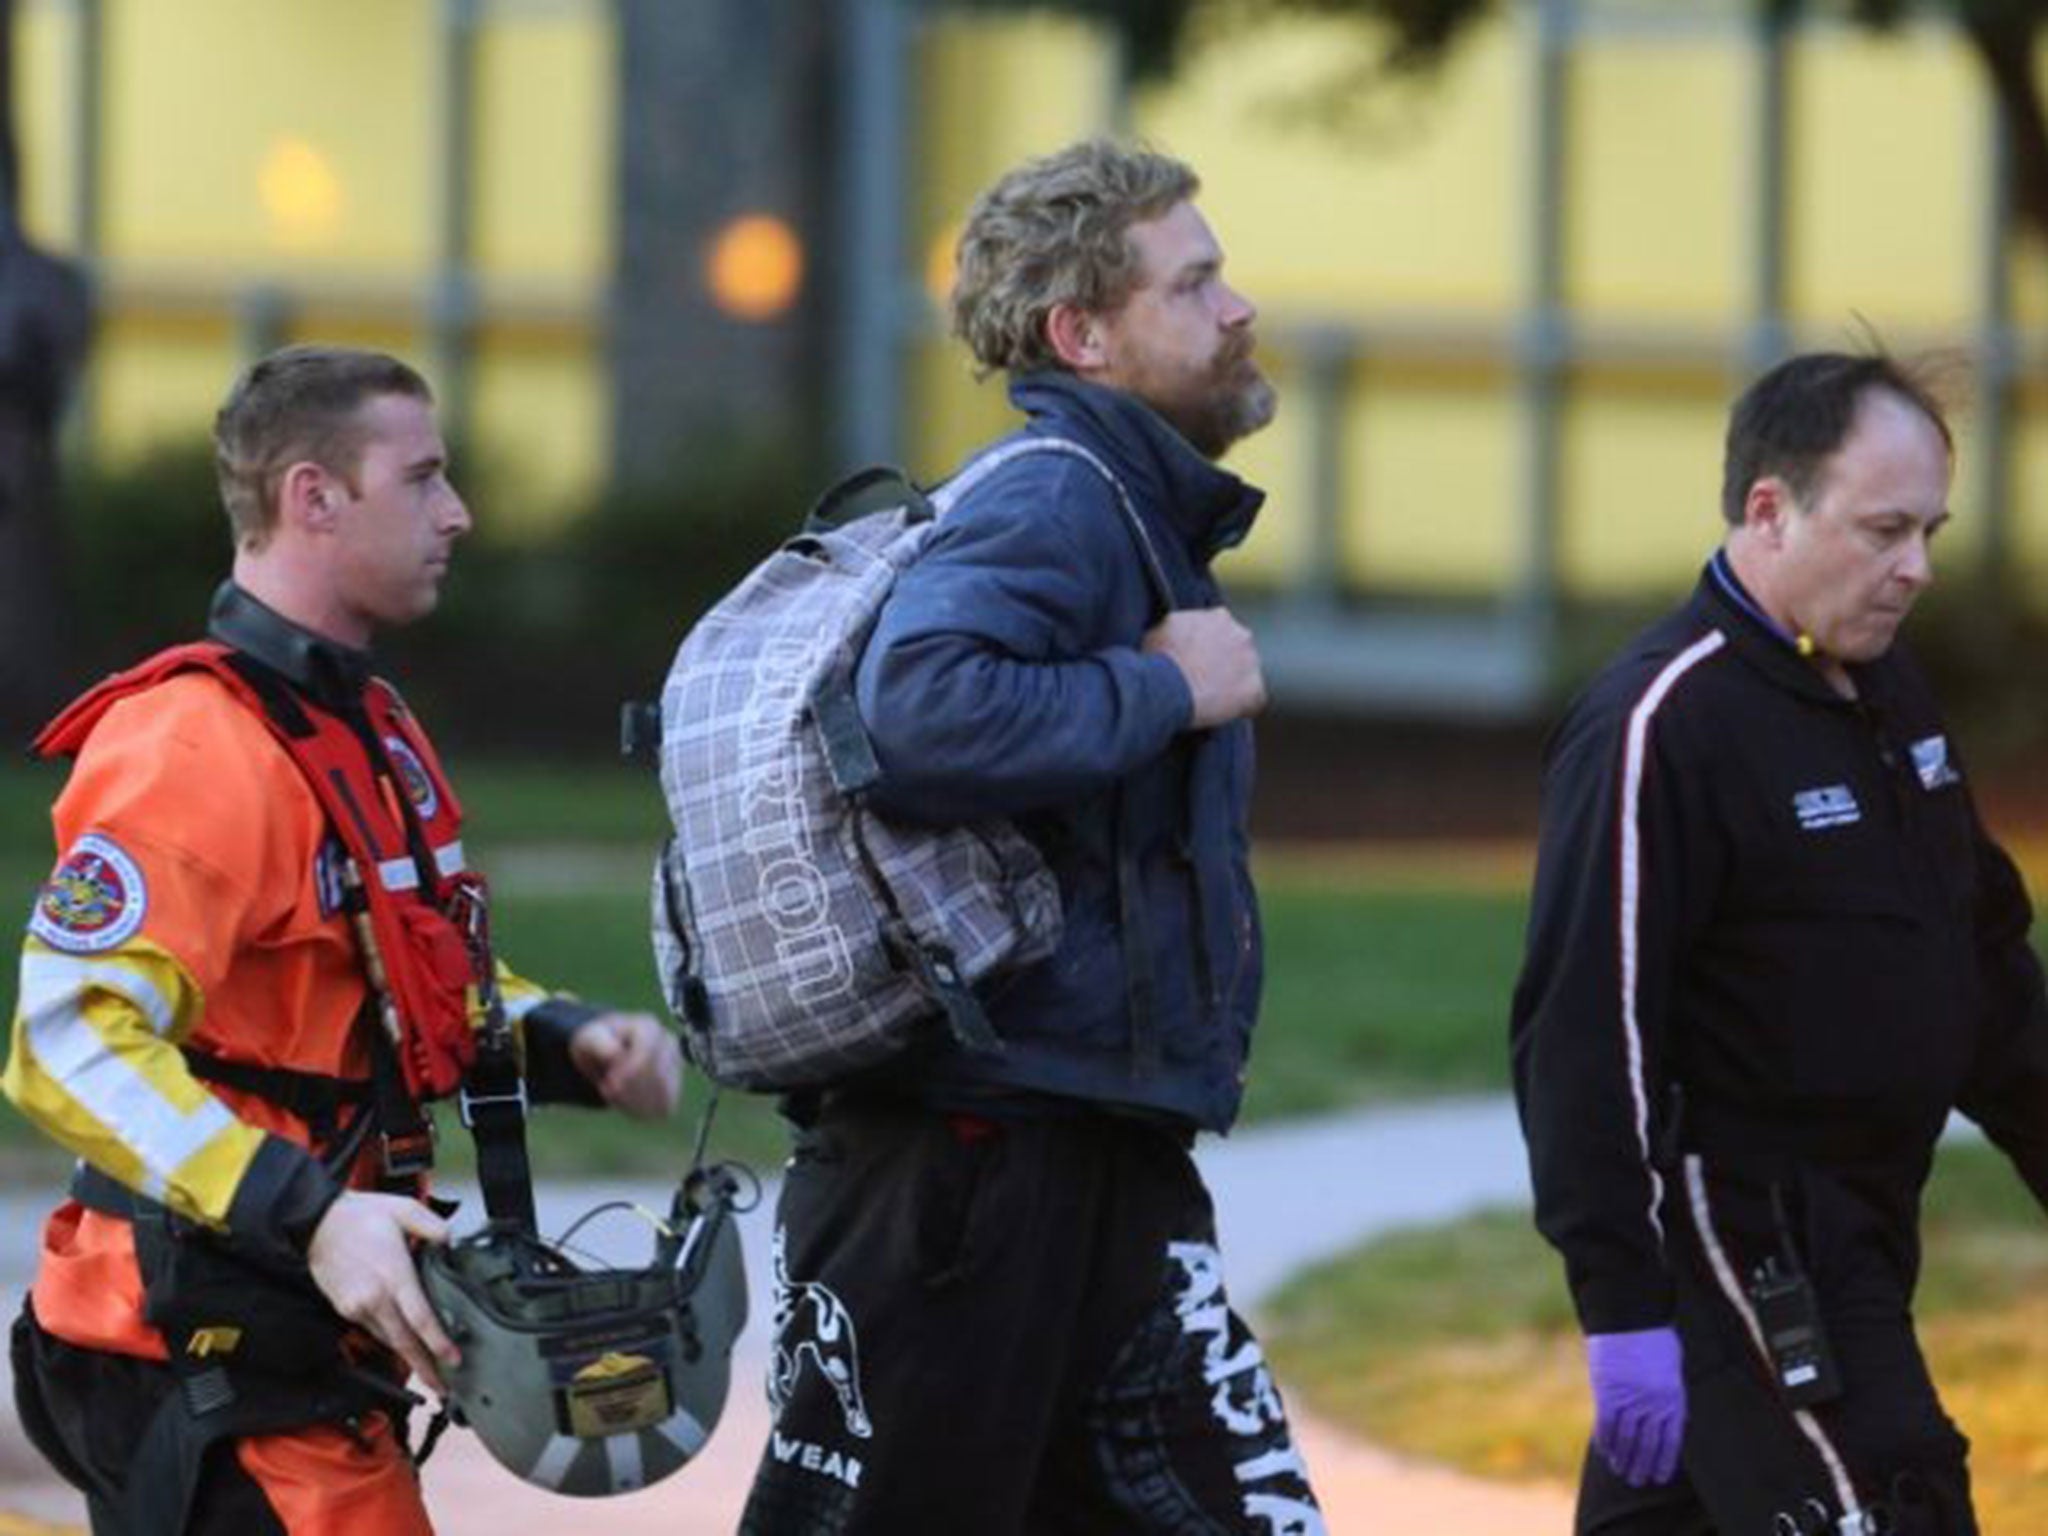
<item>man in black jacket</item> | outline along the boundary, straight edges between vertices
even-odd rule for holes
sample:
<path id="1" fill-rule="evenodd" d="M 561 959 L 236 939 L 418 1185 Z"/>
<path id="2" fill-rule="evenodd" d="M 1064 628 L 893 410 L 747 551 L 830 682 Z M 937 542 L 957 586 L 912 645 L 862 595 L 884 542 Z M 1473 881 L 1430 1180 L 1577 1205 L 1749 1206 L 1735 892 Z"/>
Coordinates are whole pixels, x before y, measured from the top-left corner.
<path id="1" fill-rule="evenodd" d="M 1919 1193 L 1950 1109 L 1974 1118 L 2048 1203 L 2048 1003 L 2028 937 L 2032 911 L 2012 862 L 1987 838 L 1925 679 L 1893 638 L 1932 576 L 1929 543 L 1947 520 L 1954 447 L 1937 402 L 1890 358 L 1824 354 L 1795 357 L 1757 380 L 1732 411 L 1722 494 L 1728 533 L 1689 602 L 1634 643 L 1577 699 L 1550 745 L 1528 954 L 1513 1005 L 1514 1070 L 1543 1234 L 1561 1251 L 1587 1345 L 1596 1421 L 1581 1488 L 1578 1529 L 1606 1533 L 1973 1532 L 1965 1441 L 1943 1413 L 1911 1328 Z"/>

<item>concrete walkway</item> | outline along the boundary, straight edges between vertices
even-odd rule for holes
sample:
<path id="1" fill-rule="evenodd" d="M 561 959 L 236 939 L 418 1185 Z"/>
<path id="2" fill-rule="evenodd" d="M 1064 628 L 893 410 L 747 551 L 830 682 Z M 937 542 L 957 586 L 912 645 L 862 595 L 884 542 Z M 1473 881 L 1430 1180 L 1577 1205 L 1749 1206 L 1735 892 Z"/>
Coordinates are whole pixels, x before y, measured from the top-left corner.
<path id="1" fill-rule="evenodd" d="M 1215 1196 L 1230 1291 L 1238 1307 L 1254 1314 L 1286 1276 L 1370 1237 L 1406 1225 L 1444 1221 L 1484 1206 L 1527 1203 L 1526 1175 L 1512 1108 L 1504 1096 L 1374 1110 L 1247 1131 L 1203 1146 L 1197 1155 Z M 1297 1404 L 1291 1412 L 1332 1532 L 1376 1536 L 1540 1536 L 1569 1529 L 1569 1497 L 1563 1490 L 1502 1487 L 1389 1457 L 1306 1417 Z M 656 1488 L 603 1504 L 605 1536 L 730 1536 L 755 1462 L 766 1439 L 767 1261 L 771 1197 L 742 1219 L 755 1313 L 735 1353 L 733 1390 L 723 1423 L 698 1463 Z M 518 1482 L 496 1466 L 471 1435 L 451 1430 L 425 1471 L 428 1499 L 442 1536 L 501 1536 L 580 1524 L 581 1509 Z M 78 1499 L 43 1475 L 7 1411 L 0 1409 L 0 1536 L 9 1532 L 5 1513 L 83 1525 Z M 31 1266 L 35 1227 L 47 1197 L 0 1196 L 0 1292 L 11 1316 Z M 649 1184 L 544 1188 L 540 1200 L 542 1230 L 555 1233 L 599 1200 L 618 1197 L 660 1210 L 669 1190 Z M 587 1228 L 578 1243 L 621 1262 L 644 1262 L 646 1231 L 630 1217 L 614 1214 Z"/>

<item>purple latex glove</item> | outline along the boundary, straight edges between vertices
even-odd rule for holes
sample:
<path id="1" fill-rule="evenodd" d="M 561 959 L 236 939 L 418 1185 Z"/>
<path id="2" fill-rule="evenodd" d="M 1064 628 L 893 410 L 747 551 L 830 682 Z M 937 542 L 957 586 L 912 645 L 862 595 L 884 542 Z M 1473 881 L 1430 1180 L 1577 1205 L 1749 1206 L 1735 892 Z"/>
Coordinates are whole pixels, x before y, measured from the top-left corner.
<path id="1" fill-rule="evenodd" d="M 1589 1336 L 1586 1340 L 1589 1373 L 1595 1407 L 1593 1445 L 1617 1476 L 1634 1487 L 1670 1482 L 1678 1470 L 1686 1412 L 1681 1343 L 1673 1327 Z"/>

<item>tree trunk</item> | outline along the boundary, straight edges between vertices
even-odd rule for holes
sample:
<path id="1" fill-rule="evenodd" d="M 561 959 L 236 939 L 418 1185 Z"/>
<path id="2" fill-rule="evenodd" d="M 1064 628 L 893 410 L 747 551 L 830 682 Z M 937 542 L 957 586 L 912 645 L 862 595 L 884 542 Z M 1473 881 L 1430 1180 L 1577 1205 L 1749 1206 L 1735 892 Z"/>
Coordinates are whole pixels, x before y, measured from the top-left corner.
<path id="1" fill-rule="evenodd" d="M 735 443 L 798 452 L 817 437 L 824 330 L 821 293 L 832 261 L 824 219 L 829 33 L 822 8 L 797 0 L 624 0 L 619 6 L 619 175 L 614 197 L 619 220 L 610 349 L 614 481 L 626 487 L 660 486 L 691 474 L 698 457 Z M 774 214 L 795 231 L 808 267 L 794 303 L 786 313 L 749 319 L 720 308 L 707 279 L 707 252 L 728 221 L 745 214 Z"/>
<path id="2" fill-rule="evenodd" d="M 2034 51 L 2040 20 L 2028 6 L 1978 3 L 1959 6 L 1961 26 L 1984 64 L 2010 144 L 2009 183 L 2003 190 L 2018 225 L 2048 243 L 2048 118 L 2044 118 L 2043 100 L 2034 71 Z"/>
<path id="3" fill-rule="evenodd" d="M 89 335 L 90 310 L 86 284 L 75 268 L 30 246 L 19 222 L 19 167 L 14 126 L 12 43 L 15 8 L 11 0 L 0 0 L 0 735 L 18 741 L 71 682 L 54 441 L 63 403 L 83 361 Z"/>

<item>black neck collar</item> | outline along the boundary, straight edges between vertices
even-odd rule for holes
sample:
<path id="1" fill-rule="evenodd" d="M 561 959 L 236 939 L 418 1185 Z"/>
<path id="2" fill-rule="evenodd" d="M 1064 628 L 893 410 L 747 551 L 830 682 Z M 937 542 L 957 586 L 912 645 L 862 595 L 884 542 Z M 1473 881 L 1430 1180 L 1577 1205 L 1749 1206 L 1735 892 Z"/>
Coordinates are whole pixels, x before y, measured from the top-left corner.
<path id="1" fill-rule="evenodd" d="M 368 652 L 335 642 L 287 619 L 229 580 L 216 589 L 209 614 L 208 635 L 277 672 L 317 704 L 339 710 L 359 703 L 372 672 Z"/>

